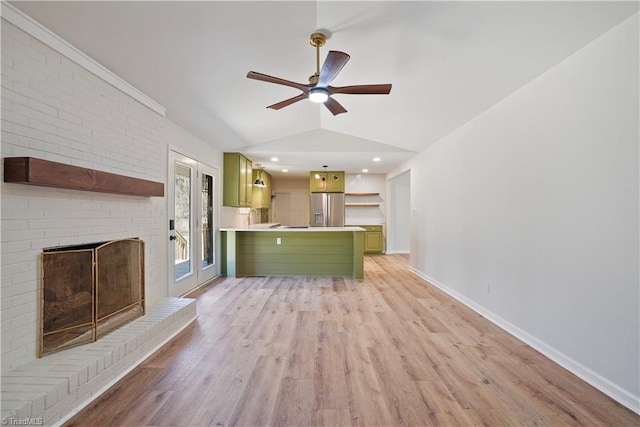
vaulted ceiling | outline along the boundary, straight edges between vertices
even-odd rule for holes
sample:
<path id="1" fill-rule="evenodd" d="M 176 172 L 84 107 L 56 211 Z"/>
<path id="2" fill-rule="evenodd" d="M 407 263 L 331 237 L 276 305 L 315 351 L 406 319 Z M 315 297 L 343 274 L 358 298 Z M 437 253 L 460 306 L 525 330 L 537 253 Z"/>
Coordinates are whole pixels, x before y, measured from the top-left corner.
<path id="1" fill-rule="evenodd" d="M 494 2 L 376 1 L 336 2 L 332 1 L 238 2 L 201 1 L 195 2 L 81 2 L 32 1 L 11 3 L 167 108 L 167 118 L 224 151 L 242 151 L 277 175 L 282 166 L 297 174 L 327 164 L 332 169 L 358 173 L 365 167 L 372 173 L 384 173 L 466 123 L 638 11 L 638 2 Z M 309 43 L 310 34 L 320 29 L 330 37 L 322 49 L 321 62 L 329 50 L 345 51 L 352 57 L 333 83 L 338 86 L 372 83 L 393 83 L 391 95 L 334 95 L 349 112 L 334 117 L 324 106 L 304 100 L 278 111 L 264 107 L 299 94 L 292 88 L 246 79 L 247 72 L 251 70 L 303 83 L 315 72 L 315 50 Z M 277 164 L 269 160 L 273 155 L 281 159 Z"/>

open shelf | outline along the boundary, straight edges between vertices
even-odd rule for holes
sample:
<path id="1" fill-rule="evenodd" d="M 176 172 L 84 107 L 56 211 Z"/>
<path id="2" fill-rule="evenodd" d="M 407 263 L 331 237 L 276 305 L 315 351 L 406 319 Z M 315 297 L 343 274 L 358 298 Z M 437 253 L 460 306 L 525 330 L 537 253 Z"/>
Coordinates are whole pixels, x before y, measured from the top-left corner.
<path id="1" fill-rule="evenodd" d="M 349 203 L 345 203 L 345 207 L 359 207 L 370 208 L 379 207 L 380 203 L 373 201 L 374 202 L 364 201 L 363 202 Z M 346 192 L 344 196 L 371 197 L 375 197 L 379 200 L 378 196 L 381 194 L 378 192 Z"/>
<path id="2" fill-rule="evenodd" d="M 368 193 L 362 192 L 352 192 L 350 193 L 345 193 L 345 196 L 379 196 L 380 194 L 381 193 L 375 192 Z"/>

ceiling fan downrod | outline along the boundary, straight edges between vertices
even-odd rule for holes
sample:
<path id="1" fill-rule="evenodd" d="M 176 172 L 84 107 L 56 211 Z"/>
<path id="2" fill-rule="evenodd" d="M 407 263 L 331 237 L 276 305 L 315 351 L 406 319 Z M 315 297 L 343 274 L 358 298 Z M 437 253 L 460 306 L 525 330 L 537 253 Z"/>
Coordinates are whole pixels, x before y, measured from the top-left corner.
<path id="1" fill-rule="evenodd" d="M 316 32 L 310 35 L 310 44 L 316 48 L 316 70 L 315 74 L 309 77 L 309 84 L 315 85 L 318 83 L 320 71 L 320 47 L 324 46 L 326 42 L 326 38 L 327 38 L 325 34 L 318 32 Z"/>

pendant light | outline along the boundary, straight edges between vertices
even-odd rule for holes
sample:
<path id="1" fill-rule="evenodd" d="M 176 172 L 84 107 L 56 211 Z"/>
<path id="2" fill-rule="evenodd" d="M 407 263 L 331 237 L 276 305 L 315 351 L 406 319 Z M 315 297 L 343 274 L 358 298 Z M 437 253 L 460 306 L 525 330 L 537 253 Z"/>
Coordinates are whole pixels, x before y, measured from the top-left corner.
<path id="1" fill-rule="evenodd" d="M 256 175 L 256 179 L 254 182 L 254 186 L 261 187 L 266 187 L 266 185 L 263 179 L 262 178 L 262 169 L 261 164 L 257 163 L 256 166 L 258 167 L 258 171 Z"/>

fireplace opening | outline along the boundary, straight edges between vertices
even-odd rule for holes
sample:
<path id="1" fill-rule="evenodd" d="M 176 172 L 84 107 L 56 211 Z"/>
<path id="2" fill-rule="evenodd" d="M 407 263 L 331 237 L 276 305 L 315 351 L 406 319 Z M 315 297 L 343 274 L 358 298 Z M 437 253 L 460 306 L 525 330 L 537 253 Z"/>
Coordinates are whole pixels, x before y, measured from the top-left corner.
<path id="1" fill-rule="evenodd" d="M 41 322 L 38 357 L 75 346 L 95 341 L 102 336 L 144 314 L 145 309 L 144 290 L 144 241 L 135 238 L 44 249 L 42 255 Z"/>

